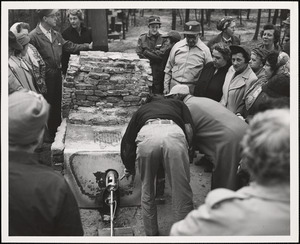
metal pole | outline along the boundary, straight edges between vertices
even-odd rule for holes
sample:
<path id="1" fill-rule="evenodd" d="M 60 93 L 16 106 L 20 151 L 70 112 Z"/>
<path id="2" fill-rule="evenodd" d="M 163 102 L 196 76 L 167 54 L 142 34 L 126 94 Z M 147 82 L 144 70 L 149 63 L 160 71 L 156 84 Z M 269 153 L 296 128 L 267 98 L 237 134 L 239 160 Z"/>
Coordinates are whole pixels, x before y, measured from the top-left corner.
<path id="1" fill-rule="evenodd" d="M 114 220 L 113 211 L 113 190 L 111 190 L 111 196 L 110 209 L 111 223 L 111 236 L 113 236 L 113 218 Z"/>

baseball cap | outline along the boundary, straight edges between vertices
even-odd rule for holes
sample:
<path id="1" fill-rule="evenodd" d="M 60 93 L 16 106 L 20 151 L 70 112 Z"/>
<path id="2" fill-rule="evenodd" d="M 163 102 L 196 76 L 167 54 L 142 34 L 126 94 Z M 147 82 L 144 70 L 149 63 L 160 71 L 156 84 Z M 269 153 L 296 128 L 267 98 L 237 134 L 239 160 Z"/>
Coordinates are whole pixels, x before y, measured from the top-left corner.
<path id="1" fill-rule="evenodd" d="M 174 88 L 173 86 L 169 93 L 164 96 L 166 97 L 177 94 L 190 94 L 189 87 L 187 85 L 177 84 L 179 85 L 175 85 Z"/>

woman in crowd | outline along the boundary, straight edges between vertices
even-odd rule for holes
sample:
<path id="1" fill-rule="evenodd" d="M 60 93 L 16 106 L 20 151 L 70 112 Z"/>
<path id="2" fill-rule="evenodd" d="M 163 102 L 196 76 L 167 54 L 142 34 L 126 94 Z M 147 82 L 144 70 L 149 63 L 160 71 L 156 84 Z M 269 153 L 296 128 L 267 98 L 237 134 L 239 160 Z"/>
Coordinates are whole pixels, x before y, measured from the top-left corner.
<path id="1" fill-rule="evenodd" d="M 83 23 L 84 19 L 84 14 L 82 10 L 80 9 L 71 9 L 67 10 L 67 17 L 70 23 L 70 26 L 65 30 L 62 33 L 63 38 L 77 44 L 91 43 L 92 41 L 92 33 L 91 28 L 89 28 L 85 27 Z M 63 51 L 62 58 L 62 70 L 63 74 L 66 74 L 67 69 L 70 56 L 70 53 Z"/>
<path id="2" fill-rule="evenodd" d="M 30 64 L 26 61 L 25 56 L 27 52 L 30 39 L 27 33 L 23 33 L 17 36 L 16 39 L 17 41 L 22 47 L 21 51 L 17 46 L 13 45 L 10 46 L 11 51 L 10 56 L 8 61 L 9 69 L 9 94 L 10 94 L 21 88 L 23 88 L 37 92 L 38 88 L 35 85 L 35 81 L 32 69 Z"/>
<path id="3" fill-rule="evenodd" d="M 281 74 L 284 73 L 288 75 L 289 75 L 290 71 L 290 65 L 289 56 L 284 52 L 283 52 L 271 51 L 266 58 L 266 62 L 264 67 L 265 71 L 266 78 L 269 79 L 273 76 L 277 74 Z"/>
<path id="4" fill-rule="evenodd" d="M 270 236 L 274 235 L 279 236 L 290 235 L 290 124 L 290 113 L 289 109 L 272 109 L 256 115 L 251 122 L 248 130 L 242 141 L 242 145 L 243 149 L 242 153 L 245 165 L 253 180 L 250 185 L 242 188 L 235 192 L 227 189 L 216 189 L 210 192 L 205 199 L 205 203 L 196 210 L 191 211 L 184 219 L 174 224 L 171 229 L 170 235 L 186 236 Z"/>
<path id="5" fill-rule="evenodd" d="M 248 114 L 248 111 L 252 109 L 251 108 L 256 99 L 260 93 L 262 87 L 267 81 L 265 74 L 264 66 L 266 61 L 266 56 L 268 52 L 265 49 L 256 47 L 251 52 L 251 54 L 249 64 L 251 68 L 254 72 L 256 75 L 258 79 L 254 83 L 250 84 L 249 88 L 246 92 L 244 97 L 245 105 L 243 110 L 238 110 L 237 113 L 238 116 L 242 116 L 243 118 L 247 118 Z"/>
<path id="6" fill-rule="evenodd" d="M 263 40 L 263 43 L 258 46 L 264 49 L 265 49 L 270 52 L 270 51 L 275 50 L 280 51 L 279 40 L 280 42 L 280 30 L 275 26 L 273 24 L 267 23 L 268 24 L 264 25 L 262 33 L 261 31 L 261 36 Z"/>
<path id="7" fill-rule="evenodd" d="M 211 49 L 214 44 L 216 43 L 223 42 L 224 44 L 231 45 L 240 45 L 240 39 L 236 36 L 234 34 L 236 24 L 233 18 L 228 16 L 221 19 L 217 24 L 217 30 L 219 30 L 222 32 L 210 40 L 207 44 L 207 46 Z"/>
<path id="8" fill-rule="evenodd" d="M 246 46 L 238 45 L 232 45 L 231 47 L 230 45 L 232 66 L 229 69 L 226 75 L 223 87 L 223 94 L 220 103 L 228 109 L 234 113 L 237 113 L 237 111 L 243 110 L 245 105 L 244 100 L 245 91 L 248 90 L 249 86 L 257 80 L 257 78 L 255 74 L 249 65 L 250 57 L 250 50 Z"/>
<path id="9" fill-rule="evenodd" d="M 203 69 L 199 79 L 195 87 L 194 96 L 203 97 L 207 97 L 212 99 L 218 102 L 221 100 L 222 94 L 222 89 L 226 75 L 228 70 L 231 65 L 231 56 L 229 47 L 223 43 L 220 42 L 213 45 L 212 50 L 212 55 L 213 61 L 206 64 Z"/>
<path id="10" fill-rule="evenodd" d="M 28 63 L 29 63 L 33 73 L 35 80 L 34 78 L 35 86 L 39 89 L 36 91 L 44 95 L 47 93 L 47 89 L 45 81 L 45 63 L 39 52 L 37 50 L 33 45 L 29 43 L 27 51 L 24 57 Z M 10 31 L 12 31 L 18 39 L 18 36 L 23 35 L 24 33 L 28 35 L 30 28 L 29 24 L 24 22 L 17 22 L 11 26 Z"/>

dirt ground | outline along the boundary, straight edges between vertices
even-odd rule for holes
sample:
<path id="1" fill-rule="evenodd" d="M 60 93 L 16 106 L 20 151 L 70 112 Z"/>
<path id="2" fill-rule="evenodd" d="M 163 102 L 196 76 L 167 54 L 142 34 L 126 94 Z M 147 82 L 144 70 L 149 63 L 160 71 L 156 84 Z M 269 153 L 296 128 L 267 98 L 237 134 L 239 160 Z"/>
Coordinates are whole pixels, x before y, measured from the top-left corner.
<path id="1" fill-rule="evenodd" d="M 109 52 L 135 52 L 137 41 L 139 35 L 148 31 L 147 22 L 148 17 L 153 14 L 160 16 L 162 23 L 160 33 L 167 33 L 171 28 L 171 14 L 170 10 L 145 10 L 144 16 L 140 17 L 137 13 L 136 22 L 136 26 L 130 24 L 125 40 L 109 40 Z M 131 227 L 135 236 L 145 236 L 145 235 L 140 206 L 132 207 L 118 208 L 114 222 L 115 228 L 126 227 Z M 202 204 L 210 188 L 210 173 L 205 173 L 203 167 L 195 165 L 195 164 L 199 158 L 198 156 L 191 165 L 191 183 L 194 194 L 194 206 L 195 208 Z M 98 229 L 106 228 L 110 227 L 110 221 L 105 221 L 98 209 L 80 209 L 81 217 L 85 236 L 98 236 Z M 240 37 L 242 44 L 246 44 L 250 46 L 256 45 L 260 40 L 254 42 L 252 39 L 254 34 L 256 23 L 256 12 L 253 10 L 248 21 L 245 16 L 241 26 L 238 20 L 236 20 L 237 26 L 235 34 Z M 171 217 L 171 195 L 166 195 L 166 203 L 162 205 L 158 205 L 158 217 L 160 232 L 161 235 L 168 235 L 172 222 Z M 221 10 L 216 10 L 211 17 L 211 26 L 209 27 L 205 26 L 205 35 L 202 41 L 205 43 L 220 32 L 215 29 L 217 19 L 223 17 Z M 50 164 L 50 144 L 44 144 L 40 153 L 40 158 L 44 164 Z M 267 13 L 263 12 L 261 21 L 262 25 L 266 23 Z M 183 26 L 177 21 L 177 30 L 182 32 Z M 194 19 L 193 13 L 190 14 L 190 20 Z"/>

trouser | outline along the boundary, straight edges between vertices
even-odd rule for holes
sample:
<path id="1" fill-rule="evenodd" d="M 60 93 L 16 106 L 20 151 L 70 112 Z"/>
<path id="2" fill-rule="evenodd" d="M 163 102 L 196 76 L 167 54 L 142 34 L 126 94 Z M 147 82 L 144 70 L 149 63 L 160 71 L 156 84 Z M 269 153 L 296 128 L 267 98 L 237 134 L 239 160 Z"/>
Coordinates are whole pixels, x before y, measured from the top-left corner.
<path id="1" fill-rule="evenodd" d="M 152 93 L 155 94 L 163 94 L 164 86 L 164 72 L 162 68 L 160 63 L 155 63 L 151 64 L 152 75 L 153 79 L 152 88 Z"/>
<path id="2" fill-rule="evenodd" d="M 47 123 L 49 135 L 52 137 L 54 137 L 58 127 L 61 123 L 61 112 L 62 90 L 62 78 L 61 71 L 62 70 L 59 69 L 55 70 L 50 70 L 52 71 L 46 73 L 46 79 L 47 93 L 45 96 L 45 98 L 50 105 L 49 117 Z"/>
<path id="3" fill-rule="evenodd" d="M 136 140 L 137 146 L 137 160 L 142 182 L 142 187 L 141 204 L 143 219 L 146 235 L 150 236 L 158 234 L 157 211 L 155 200 L 155 178 L 160 164 L 163 164 L 168 181 L 170 185 L 172 197 L 172 214 L 174 223 L 181 220 L 193 209 L 192 190 L 189 183 L 190 181 L 190 168 L 187 142 L 183 131 L 177 124 L 151 124 L 143 126 L 138 135 Z"/>

